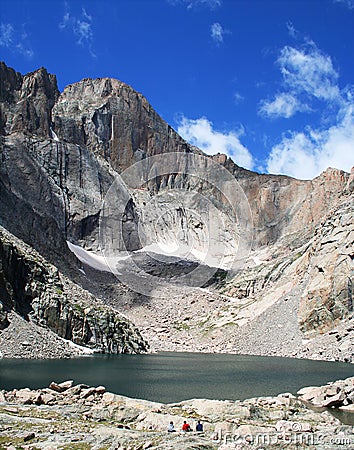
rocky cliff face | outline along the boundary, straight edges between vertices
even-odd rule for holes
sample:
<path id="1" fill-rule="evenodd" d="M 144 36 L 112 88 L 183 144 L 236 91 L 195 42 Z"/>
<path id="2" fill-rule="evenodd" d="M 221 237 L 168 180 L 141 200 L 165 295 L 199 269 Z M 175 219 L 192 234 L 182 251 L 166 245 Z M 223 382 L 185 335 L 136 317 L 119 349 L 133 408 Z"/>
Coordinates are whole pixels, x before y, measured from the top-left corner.
<path id="1" fill-rule="evenodd" d="M 110 79 L 101 79 L 95 80 L 87 79 L 73 85 L 68 86 L 60 96 L 53 110 L 54 129 L 60 139 L 89 149 L 93 153 L 105 159 L 118 174 L 134 163 L 150 156 L 168 152 L 200 152 L 196 148 L 185 142 L 152 108 L 144 97 L 122 82 Z M 348 180 L 348 174 L 337 170 L 328 171 L 314 181 L 300 181 L 284 176 L 260 175 L 239 167 L 223 154 L 213 158 L 228 169 L 235 177 L 243 188 L 251 206 L 255 228 L 257 232 L 255 238 L 258 244 L 262 245 L 273 242 L 284 234 L 308 231 L 312 231 L 317 223 L 323 215 L 323 210 L 330 207 L 340 196 Z M 157 190 L 164 186 L 173 185 L 174 179 L 162 179 L 154 181 L 161 184 L 150 188 Z M 202 182 L 194 189 L 203 190 Z"/>
<path id="2" fill-rule="evenodd" d="M 317 227 L 314 235 L 313 242 L 305 257 L 306 271 L 309 281 L 301 298 L 299 313 L 300 326 L 303 331 L 313 333 L 326 331 L 331 328 L 353 310 L 353 267 L 354 251 L 353 247 L 354 237 L 354 220 L 353 201 L 352 197 L 345 201 Z"/>
<path id="3" fill-rule="evenodd" d="M 109 353 L 138 353 L 147 350 L 147 344 L 141 337 L 137 329 L 132 326 L 127 320 L 110 308 L 103 305 L 95 299 L 93 295 L 73 283 L 53 266 L 27 245 L 0 227 L 0 296 L 1 300 L 0 321 L 0 328 L 4 330 L 10 325 L 7 315 L 15 313 L 26 321 L 48 329 L 65 339 L 98 352 Z M 34 354 L 40 349 L 33 348 Z M 7 354 L 6 348 L 3 348 L 3 353 Z M 0 342 L 2 348 L 5 342 Z"/>
<path id="4" fill-rule="evenodd" d="M 89 148 L 94 153 L 98 154 L 110 163 L 113 169 L 119 172 L 145 157 L 169 151 L 170 152 L 190 151 L 190 146 L 167 124 L 158 115 L 143 96 L 127 85 L 117 80 L 104 78 L 95 80 L 86 79 L 65 88 L 53 109 L 53 118 L 55 131 L 60 139 L 75 144 Z"/>
<path id="5" fill-rule="evenodd" d="M 51 122 L 51 111 L 58 97 L 59 93 L 55 76 L 50 74 L 43 68 L 23 76 L 12 69 L 7 67 L 3 62 L 0 62 L 0 99 L 1 103 L 0 116 L 0 130 L 1 134 L 9 134 L 17 132 L 35 133 L 37 136 L 46 137 L 50 136 Z"/>
<path id="6" fill-rule="evenodd" d="M 2 64 L 1 108 L 5 125 L 1 130 L 3 137 L 1 179 L 7 181 L 7 190 L 15 193 L 35 211 L 54 219 L 62 233 L 70 240 L 82 240 L 88 245 L 93 242 L 102 200 L 112 182 L 114 171 L 119 173 L 134 163 L 150 156 L 167 152 L 194 152 L 199 151 L 188 144 L 168 125 L 155 112 L 144 97 L 125 84 L 113 79 L 86 79 L 69 86 L 59 95 L 55 83 L 55 78 L 42 69 L 23 77 Z M 284 234 L 312 231 L 322 216 L 324 209 L 328 208 L 338 199 L 348 180 L 348 174 L 334 170 L 324 174 L 314 181 L 300 181 L 283 176 L 259 175 L 236 166 L 231 160 L 221 155 L 214 157 L 231 172 L 242 186 L 251 206 L 256 234 L 256 243 L 262 245 L 274 242 Z M 155 189 L 174 184 L 169 180 L 157 179 Z M 203 189 L 202 183 L 196 189 Z"/>
<path id="7" fill-rule="evenodd" d="M 153 109 L 145 98 L 124 83 L 111 79 L 87 79 L 66 87 L 63 93 L 58 92 L 55 77 L 42 68 L 24 76 L 0 63 L 0 224 L 36 249 L 68 274 L 78 264 L 66 245 L 66 239 L 87 249 L 98 251 L 98 224 L 103 200 L 116 175 L 146 157 L 171 152 L 202 154 L 199 150 L 185 142 Z M 216 295 L 224 294 L 239 302 L 236 309 L 242 311 L 245 304 L 265 305 L 248 316 L 247 322 L 285 297 L 290 290 L 290 278 L 301 284 L 302 289 L 293 291 L 293 297 L 302 301 L 295 306 L 296 326 L 300 333 L 315 334 L 327 330 L 350 314 L 353 265 L 348 247 L 353 241 L 352 234 L 346 232 L 351 220 L 343 223 L 342 215 L 351 215 L 353 176 L 337 169 L 329 169 L 314 180 L 302 181 L 283 176 L 262 175 L 240 168 L 224 155 L 211 157 L 227 169 L 243 188 L 252 212 L 254 227 L 254 246 L 247 265 L 230 283 L 216 286 Z M 141 244 L 134 234 L 138 223 L 142 222 L 141 207 L 153 194 L 164 192 L 177 185 L 208 197 L 211 192 L 203 181 L 180 179 L 175 173 L 152 180 L 144 193 L 134 191 L 125 219 L 128 249 L 139 249 Z M 122 305 L 127 291 L 110 284 L 113 293 L 97 289 L 93 282 L 79 276 L 76 269 L 75 277 L 107 302 Z M 188 216 L 181 223 L 178 199 L 173 199 L 169 230 L 172 234 L 177 232 L 176 223 L 195 226 L 195 218 Z M 53 328 L 61 321 L 59 311 L 48 304 L 37 316 Z M 164 212 L 166 205 L 156 201 L 149 217 L 153 220 Z M 225 310 L 230 315 L 236 303 L 230 303 Z M 7 323 L 1 312 L 0 327 Z M 134 307 L 131 316 L 139 322 Z M 56 333 L 66 334 L 60 325 Z M 158 313 L 154 320 L 158 323 L 162 319 Z"/>

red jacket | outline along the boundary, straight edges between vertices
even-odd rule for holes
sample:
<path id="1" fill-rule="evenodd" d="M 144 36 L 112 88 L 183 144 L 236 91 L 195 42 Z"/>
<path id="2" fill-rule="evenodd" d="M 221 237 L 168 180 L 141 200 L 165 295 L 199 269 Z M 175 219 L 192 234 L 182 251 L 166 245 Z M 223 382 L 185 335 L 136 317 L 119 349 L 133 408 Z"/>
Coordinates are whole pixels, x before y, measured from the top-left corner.
<path id="1" fill-rule="evenodd" d="M 182 427 L 182 430 L 185 431 L 190 431 L 190 425 L 188 423 L 184 423 Z"/>

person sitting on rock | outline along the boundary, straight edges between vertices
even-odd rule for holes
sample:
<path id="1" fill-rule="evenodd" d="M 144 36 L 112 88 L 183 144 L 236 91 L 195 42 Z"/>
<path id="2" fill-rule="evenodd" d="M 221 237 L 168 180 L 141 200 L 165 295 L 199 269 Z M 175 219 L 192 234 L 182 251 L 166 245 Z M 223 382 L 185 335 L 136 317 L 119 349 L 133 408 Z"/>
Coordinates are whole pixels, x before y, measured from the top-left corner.
<path id="1" fill-rule="evenodd" d="M 193 431 L 192 430 L 189 424 L 185 421 L 184 422 L 182 426 L 182 431 L 187 432 Z"/>
<path id="2" fill-rule="evenodd" d="M 199 432 L 203 432 L 203 423 L 202 425 L 199 419 L 198 422 L 196 426 L 196 431 Z"/>
<path id="3" fill-rule="evenodd" d="M 175 432 L 173 421 L 172 421 L 169 423 L 168 430 L 166 431 L 171 432 Z"/>

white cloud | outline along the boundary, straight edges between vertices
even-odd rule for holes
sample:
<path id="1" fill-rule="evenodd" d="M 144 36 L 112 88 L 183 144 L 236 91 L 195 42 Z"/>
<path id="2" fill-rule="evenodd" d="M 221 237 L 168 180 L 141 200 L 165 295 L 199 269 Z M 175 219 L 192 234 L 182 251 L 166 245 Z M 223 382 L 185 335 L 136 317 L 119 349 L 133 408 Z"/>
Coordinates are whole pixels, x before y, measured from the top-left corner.
<path id="1" fill-rule="evenodd" d="M 225 33 L 225 32 L 221 24 L 217 22 L 215 23 L 213 23 L 210 28 L 211 32 L 211 36 L 214 41 L 218 44 L 224 43 L 223 42 L 223 36 Z"/>
<path id="2" fill-rule="evenodd" d="M 303 92 L 318 99 L 330 101 L 339 98 L 339 90 L 337 84 L 338 74 L 333 67 L 332 62 L 330 57 L 321 53 L 313 43 L 307 51 L 300 50 L 287 46 L 282 49 L 280 56 L 277 61 L 280 67 L 284 82 L 292 91 L 299 93 Z"/>
<path id="3" fill-rule="evenodd" d="M 235 104 L 239 104 L 240 103 L 244 100 L 244 96 L 242 96 L 239 92 L 235 92 L 234 95 L 234 100 Z"/>
<path id="4" fill-rule="evenodd" d="M 303 132 L 293 132 L 287 137 L 284 136 L 281 142 L 272 149 L 267 162 L 267 169 L 269 173 L 285 174 L 302 179 L 311 179 L 317 176 L 324 170 L 329 167 L 333 167 L 347 171 L 349 171 L 354 164 L 354 106 L 353 97 L 349 92 L 347 102 L 342 108 L 338 116 L 337 123 L 326 130 L 315 130 L 310 127 Z"/>
<path id="5" fill-rule="evenodd" d="M 0 45 L 5 47 L 9 47 L 13 45 L 14 29 L 12 25 L 8 23 L 8 24 L 1 23 L 0 26 Z"/>
<path id="6" fill-rule="evenodd" d="M 277 61 L 283 78 L 284 91 L 276 95 L 274 100 L 261 102 L 259 114 L 269 118 L 280 117 L 290 118 L 297 112 L 307 112 L 312 111 L 311 106 L 314 100 L 324 102 L 323 112 L 326 122 L 331 121 L 327 128 L 316 128 L 309 126 L 301 131 L 290 131 L 282 137 L 281 141 L 273 147 L 268 157 L 266 170 L 270 173 L 280 173 L 303 179 L 311 179 L 317 176 L 328 167 L 333 167 L 344 170 L 349 171 L 354 164 L 354 92 L 350 88 L 340 89 L 338 82 L 339 75 L 333 66 L 331 58 L 320 51 L 313 42 L 308 41 L 306 49 L 298 49 L 287 46 L 283 48 Z M 338 111 L 337 116 L 333 116 L 334 111 Z"/>
<path id="7" fill-rule="evenodd" d="M 273 100 L 262 100 L 258 111 L 261 116 L 272 118 L 280 117 L 289 118 L 298 112 L 307 112 L 311 111 L 311 101 L 318 100 L 331 104 L 340 105 L 342 101 L 342 95 L 337 83 L 338 79 L 338 74 L 333 65 L 330 56 L 323 54 L 312 41 L 308 41 L 306 48 L 300 49 L 288 46 L 283 47 L 276 62 L 279 67 L 282 77 L 283 92 L 278 93 Z M 291 24 L 287 24 L 289 32 L 295 32 Z"/>
<path id="8" fill-rule="evenodd" d="M 211 9 L 214 9 L 221 6 L 222 4 L 222 0 L 168 0 L 169 2 L 170 3 L 174 5 L 180 3 L 187 5 L 187 9 L 191 9 L 198 6 L 205 6 Z"/>
<path id="9" fill-rule="evenodd" d="M 91 22 L 92 20 L 92 16 L 87 13 L 85 9 L 86 8 L 82 8 L 82 13 L 84 17 L 85 18 L 89 21 Z"/>
<path id="10" fill-rule="evenodd" d="M 72 32 L 76 38 L 76 43 L 88 49 L 92 57 L 96 56 L 92 49 L 93 41 L 92 20 L 92 16 L 88 14 L 84 8 L 82 8 L 81 17 L 79 18 L 73 16 L 67 11 L 64 15 L 62 20 L 59 24 L 59 29 L 63 31 L 64 30 L 68 30 Z"/>
<path id="11" fill-rule="evenodd" d="M 72 20 L 69 13 L 65 13 L 62 20 L 59 24 L 59 28 L 60 30 L 64 30 L 65 28 L 69 27 L 72 21 Z"/>
<path id="12" fill-rule="evenodd" d="M 76 25 L 75 32 L 78 37 L 78 43 L 82 45 L 86 42 L 91 42 L 92 40 L 92 33 L 91 24 L 87 22 L 78 20 Z"/>
<path id="13" fill-rule="evenodd" d="M 28 58 L 33 58 L 34 53 L 28 43 L 28 36 L 26 32 L 21 33 L 17 32 L 11 23 L 0 23 L 0 47 L 4 47 L 16 53 L 18 53 Z"/>
<path id="14" fill-rule="evenodd" d="M 354 0 L 334 0 L 334 3 L 342 3 L 350 9 L 354 9 Z"/>
<path id="15" fill-rule="evenodd" d="M 293 95 L 289 93 L 281 93 L 277 95 L 273 101 L 263 100 L 261 104 L 259 111 L 260 115 L 267 117 L 273 118 L 280 117 L 289 118 L 297 112 L 309 111 L 310 109 L 307 105 L 302 103 Z"/>
<path id="16" fill-rule="evenodd" d="M 200 148 L 206 153 L 210 155 L 218 153 L 224 153 L 231 157 L 240 166 L 250 169 L 254 168 L 254 163 L 253 158 L 248 149 L 241 143 L 239 138 L 243 133 L 243 131 L 233 131 L 221 132 L 213 129 L 213 124 L 205 116 L 198 119 L 189 119 L 183 116 L 178 127 L 178 133 L 185 139 L 192 144 Z"/>
<path id="17" fill-rule="evenodd" d="M 34 54 L 33 50 L 31 48 L 27 48 L 22 42 L 20 42 L 16 44 L 16 50 L 21 54 L 28 58 L 32 58 Z"/>
<path id="18" fill-rule="evenodd" d="M 288 21 L 286 25 L 288 30 L 289 35 L 294 38 L 298 38 L 297 37 L 299 33 L 297 29 L 296 29 L 292 23 L 292 22 Z"/>

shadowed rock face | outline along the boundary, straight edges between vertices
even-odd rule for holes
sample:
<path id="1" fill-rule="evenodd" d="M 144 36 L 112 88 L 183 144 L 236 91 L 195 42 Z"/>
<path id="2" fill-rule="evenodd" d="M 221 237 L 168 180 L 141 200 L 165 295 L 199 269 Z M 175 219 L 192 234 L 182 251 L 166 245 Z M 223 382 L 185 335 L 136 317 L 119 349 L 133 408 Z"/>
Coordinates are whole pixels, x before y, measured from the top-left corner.
<path id="1" fill-rule="evenodd" d="M 8 68 L 2 61 L 0 64 L 0 95 L 1 105 L 0 134 L 10 134 L 16 132 L 24 132 L 33 133 L 42 137 L 50 135 L 51 119 L 51 111 L 59 95 L 56 78 L 55 75 L 50 74 L 43 68 L 28 74 L 23 77 L 12 69 Z"/>
<path id="2" fill-rule="evenodd" d="M 42 68 L 24 76 L 0 62 L 0 224 L 34 247 L 51 260 L 59 264 L 72 258 L 65 244 L 65 239 L 79 244 L 90 250 L 98 250 L 98 222 L 103 200 L 117 173 L 121 173 L 132 164 L 150 156 L 171 152 L 202 153 L 181 138 L 153 109 L 144 97 L 122 82 L 109 78 L 86 79 L 66 87 L 63 93 L 58 92 L 55 77 Z M 223 154 L 211 157 L 225 167 L 236 179 L 244 190 L 252 212 L 254 227 L 254 247 L 256 251 L 266 245 L 285 245 L 292 249 L 307 244 L 322 222 L 343 201 L 343 197 L 352 195 L 353 181 L 346 172 L 335 169 L 329 169 L 313 180 L 303 181 L 284 176 L 259 174 L 241 168 Z M 345 317 L 347 310 L 342 281 L 340 285 L 332 283 L 327 297 L 342 298 L 335 308 L 330 307 L 332 319 L 324 320 L 316 318 L 317 304 L 322 298 L 317 288 L 308 288 L 309 292 L 301 298 L 300 322 L 304 332 L 319 328 L 314 324 L 322 323 L 326 329 L 334 318 Z M 140 248 L 136 230 L 138 226 L 140 202 L 147 201 L 142 194 L 132 198 L 126 220 L 128 250 Z M 168 177 L 159 177 L 148 183 L 147 195 L 167 190 L 179 183 L 188 188 L 186 180 L 178 180 L 173 173 Z M 202 179 L 188 186 L 206 197 L 210 192 Z M 247 280 L 252 273 L 245 270 L 239 285 L 246 281 L 254 286 L 259 283 Z M 252 289 L 247 285 L 242 294 L 247 296 Z M 303 271 L 311 278 L 308 267 L 303 266 Z M 154 211 L 151 216 L 158 216 L 160 211 Z M 263 288 L 266 284 L 264 280 L 258 284 Z M 347 274 L 352 270 L 349 263 Z"/>
<path id="3" fill-rule="evenodd" d="M 6 313 L 13 312 L 25 320 L 47 328 L 63 338 L 104 353 L 138 353 L 147 350 L 147 343 L 143 340 L 138 331 L 132 324 L 113 310 L 100 304 L 91 294 L 73 283 L 62 274 L 57 269 L 28 246 L 0 227 L 0 294 L 1 298 L 0 321 L 0 329 L 5 329 L 10 325 Z"/>

